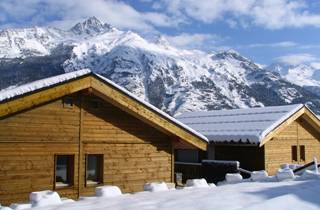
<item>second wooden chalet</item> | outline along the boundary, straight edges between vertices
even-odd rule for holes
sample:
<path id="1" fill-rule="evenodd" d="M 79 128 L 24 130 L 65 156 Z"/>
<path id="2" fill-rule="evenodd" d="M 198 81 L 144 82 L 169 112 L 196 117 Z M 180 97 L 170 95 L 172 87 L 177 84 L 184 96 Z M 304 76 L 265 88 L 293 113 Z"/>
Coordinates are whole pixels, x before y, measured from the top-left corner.
<path id="1" fill-rule="evenodd" d="M 314 156 L 320 159 L 320 122 L 316 115 L 307 107 L 301 104 L 291 105 L 256 108 L 225 110 L 202 112 L 195 112 L 185 113 L 177 117 L 181 121 L 204 135 L 208 138 L 210 143 L 208 147 L 207 156 L 208 159 L 224 160 L 238 160 L 242 168 L 249 170 L 267 170 L 270 174 L 274 174 L 281 164 L 291 163 L 296 164 L 303 164 L 312 161 Z M 186 149 L 176 151 L 178 157 L 187 157 L 190 159 L 199 159 L 199 152 L 196 150 Z"/>
<path id="2" fill-rule="evenodd" d="M 4 205 L 14 202 L 27 201 L 30 191 L 53 190 L 58 191 L 60 195 L 72 198 L 93 194 L 96 186 L 107 184 L 119 186 L 125 192 L 141 191 L 145 182 L 157 181 L 174 182 L 174 149 L 176 144 L 187 145 L 206 151 L 207 139 L 202 135 L 151 105 L 141 100 L 107 79 L 93 73 L 89 70 L 80 70 L 27 84 L 16 88 L 0 92 L 0 203 Z"/>

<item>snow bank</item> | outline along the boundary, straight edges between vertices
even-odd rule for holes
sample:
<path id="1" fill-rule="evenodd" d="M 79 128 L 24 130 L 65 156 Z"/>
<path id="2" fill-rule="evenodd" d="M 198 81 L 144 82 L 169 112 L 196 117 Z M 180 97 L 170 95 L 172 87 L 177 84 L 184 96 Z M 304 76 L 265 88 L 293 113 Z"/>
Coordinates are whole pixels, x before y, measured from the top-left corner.
<path id="1" fill-rule="evenodd" d="M 300 179 L 320 179 L 320 174 L 315 172 L 316 171 L 309 170 L 305 170 L 301 176 Z"/>
<path id="2" fill-rule="evenodd" d="M 260 170 L 262 171 L 253 171 L 251 174 L 250 180 L 255 181 L 262 181 L 268 178 L 268 173 L 264 170 Z"/>
<path id="3" fill-rule="evenodd" d="M 200 179 L 188 179 L 186 183 L 186 186 L 189 187 L 204 188 L 209 187 L 208 183 L 207 182 L 204 178 Z"/>
<path id="4" fill-rule="evenodd" d="M 30 196 L 29 196 L 32 207 L 40 207 L 52 205 L 57 205 L 62 204 L 59 194 L 56 192 L 51 191 L 49 190 L 45 190 L 47 191 L 42 191 L 34 192 L 30 193 Z"/>
<path id="5" fill-rule="evenodd" d="M 280 181 L 291 179 L 294 179 L 295 176 L 292 169 L 288 168 L 283 168 L 285 169 L 279 169 L 276 175 L 276 176 L 279 182 Z"/>
<path id="6" fill-rule="evenodd" d="M 168 191 L 169 189 L 166 183 L 164 182 L 152 182 L 150 183 L 146 183 L 144 186 L 144 190 L 146 191 L 155 192 L 164 191 Z"/>
<path id="7" fill-rule="evenodd" d="M 19 210 L 28 209 L 32 207 L 30 203 L 22 204 L 14 203 L 10 205 L 10 208 L 13 210 Z"/>
<path id="8" fill-rule="evenodd" d="M 96 187 L 96 196 L 99 197 L 114 197 L 122 195 L 122 193 L 119 187 L 115 186 L 102 186 L 100 187 Z"/>
<path id="9" fill-rule="evenodd" d="M 4 207 L 0 207 L 0 210 L 13 210 L 9 207 L 8 207 L 2 206 Z"/>
<path id="10" fill-rule="evenodd" d="M 225 179 L 227 183 L 241 182 L 243 179 L 244 178 L 240 175 L 242 174 L 236 173 L 228 173 L 225 175 Z"/>

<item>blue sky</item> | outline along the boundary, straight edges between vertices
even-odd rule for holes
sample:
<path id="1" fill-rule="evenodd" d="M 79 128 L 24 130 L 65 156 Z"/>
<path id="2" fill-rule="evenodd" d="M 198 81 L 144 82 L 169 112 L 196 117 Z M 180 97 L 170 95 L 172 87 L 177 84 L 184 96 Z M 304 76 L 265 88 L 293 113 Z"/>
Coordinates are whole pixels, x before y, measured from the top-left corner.
<path id="1" fill-rule="evenodd" d="M 215 51 L 233 49 L 261 64 L 267 65 L 279 61 L 293 64 L 304 63 L 311 63 L 320 68 L 320 0 L 160 0 L 156 1 L 148 0 L 46 0 L 0 0 L 0 28 L 17 27 L 26 27 L 36 25 L 67 28 L 88 17 L 94 16 L 121 29 L 135 31 L 148 38 L 163 35 L 174 45 L 181 48 L 198 49 L 206 51 Z"/>

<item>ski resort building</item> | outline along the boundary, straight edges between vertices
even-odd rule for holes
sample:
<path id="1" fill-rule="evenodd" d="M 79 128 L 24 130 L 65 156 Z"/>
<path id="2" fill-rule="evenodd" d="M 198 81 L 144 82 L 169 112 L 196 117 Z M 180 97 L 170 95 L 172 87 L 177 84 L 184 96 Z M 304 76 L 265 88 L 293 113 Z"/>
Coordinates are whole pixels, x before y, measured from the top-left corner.
<path id="1" fill-rule="evenodd" d="M 123 192 L 141 191 L 145 182 L 156 181 L 174 182 L 174 151 L 175 145 L 188 145 L 203 150 L 207 149 L 207 138 L 151 105 L 141 100 L 107 79 L 88 70 L 81 70 L 41 80 L 0 92 L 0 204 L 7 204 L 28 200 L 29 193 L 33 191 L 48 190 L 54 190 L 63 196 L 71 198 L 93 194 L 96 186 L 109 184 L 119 186 Z"/>
<path id="2" fill-rule="evenodd" d="M 298 104 L 296 105 L 277 106 L 269 107 L 255 108 L 198 112 L 185 113 L 177 117 L 182 123 L 191 127 L 204 135 L 208 138 L 209 142 L 207 153 L 207 159 L 224 160 L 238 160 L 240 163 L 240 167 L 249 170 L 267 170 L 270 174 L 274 174 L 281 164 L 303 164 L 312 161 L 314 157 L 320 158 L 320 122 L 316 115 L 308 108 L 304 105 Z M 181 156 L 179 153 L 190 159 L 195 156 L 199 157 L 199 151 L 190 149 L 188 150 L 176 150 L 177 156 Z"/>

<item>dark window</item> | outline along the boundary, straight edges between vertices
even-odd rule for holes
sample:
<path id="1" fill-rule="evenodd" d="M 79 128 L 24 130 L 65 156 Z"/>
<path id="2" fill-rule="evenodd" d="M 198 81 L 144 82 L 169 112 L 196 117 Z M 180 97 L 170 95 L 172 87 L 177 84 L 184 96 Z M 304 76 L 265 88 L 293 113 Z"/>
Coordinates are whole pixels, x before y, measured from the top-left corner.
<path id="1" fill-rule="evenodd" d="M 55 158 L 55 186 L 58 187 L 64 187 L 71 186 L 73 185 L 73 181 L 74 161 L 74 155 L 56 155 Z"/>
<path id="2" fill-rule="evenodd" d="M 291 146 L 292 161 L 298 161 L 297 154 L 297 146 Z"/>
<path id="3" fill-rule="evenodd" d="M 305 146 L 304 145 L 300 145 L 300 161 L 305 161 Z"/>
<path id="4" fill-rule="evenodd" d="M 87 185 L 98 184 L 103 183 L 103 155 L 99 154 L 88 154 L 86 160 L 86 183 Z"/>
<path id="5" fill-rule="evenodd" d="M 74 105 L 73 97 L 65 97 L 63 100 L 63 107 L 66 108 L 72 108 Z"/>
<path id="6" fill-rule="evenodd" d="M 201 161 L 200 159 L 199 152 L 198 150 L 194 149 L 177 149 L 175 152 L 175 161 L 180 162 L 184 162 L 197 163 Z"/>

